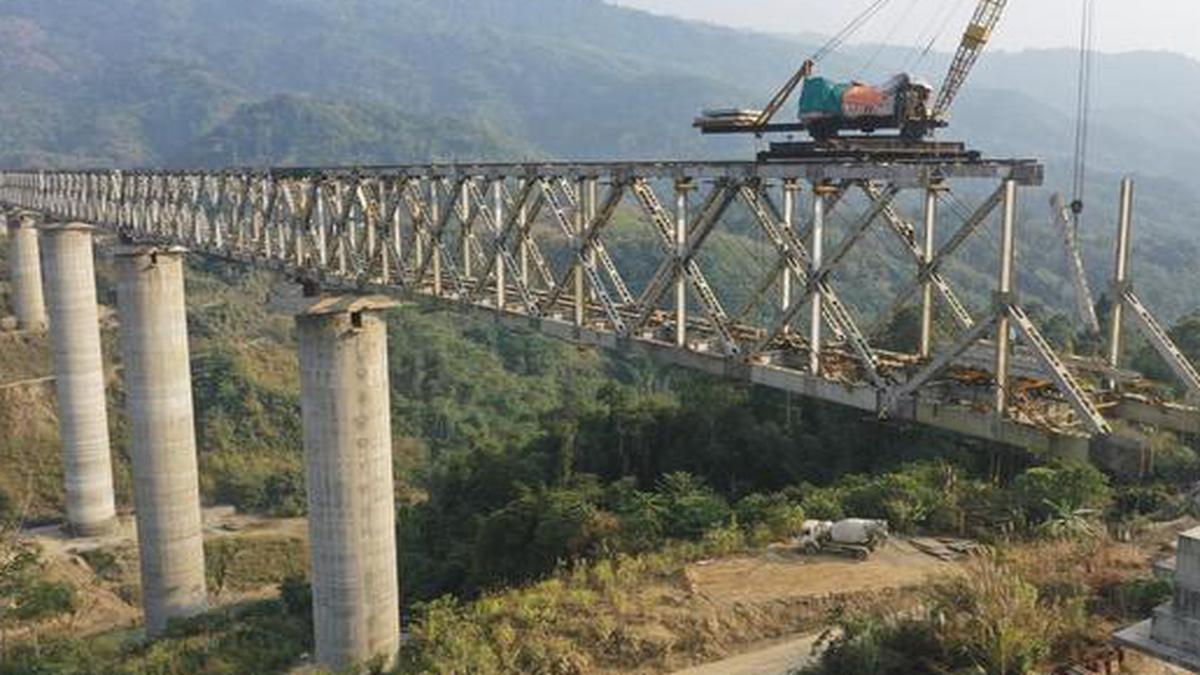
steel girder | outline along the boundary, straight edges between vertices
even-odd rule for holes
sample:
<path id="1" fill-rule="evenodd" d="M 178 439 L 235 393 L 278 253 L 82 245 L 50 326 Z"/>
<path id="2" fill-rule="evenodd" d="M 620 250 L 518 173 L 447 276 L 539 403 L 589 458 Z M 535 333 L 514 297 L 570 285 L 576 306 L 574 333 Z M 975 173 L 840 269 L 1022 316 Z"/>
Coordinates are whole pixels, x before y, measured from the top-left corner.
<path id="1" fill-rule="evenodd" d="M 974 319 L 939 268 L 1003 203 L 1007 208 L 1017 186 L 1040 183 L 1042 167 L 1029 161 L 984 161 L 959 165 L 765 164 L 731 162 L 489 164 L 255 171 L 179 172 L 138 171 L 0 172 L 0 201 L 11 207 L 42 211 L 47 218 L 95 223 L 134 241 L 179 244 L 202 254 L 272 267 L 298 278 L 332 287 L 384 290 L 490 311 L 584 343 L 637 350 L 648 348 L 669 360 L 932 424 L 926 407 L 954 405 L 942 399 L 934 378 L 954 369 L 956 360 L 996 325 L 1013 323 L 1059 391 L 1043 403 L 1071 409 L 1076 422 L 1068 428 L 1038 428 L 1029 415 L 964 410 L 952 428 L 999 440 L 1042 434 L 1046 438 L 1108 433 L 1087 392 L 1040 336 L 1009 290 L 986 318 Z M 833 273 L 853 254 L 864 237 L 879 221 L 903 243 L 904 258 L 917 269 L 893 306 L 899 307 L 923 286 L 931 283 L 965 331 L 960 342 L 924 360 L 882 351 L 872 343 L 833 281 Z M 1001 181 L 1001 185 L 931 258 L 918 245 L 917 228 L 901 214 L 896 198 L 906 189 L 924 189 L 959 179 Z M 815 265 L 803 232 L 792 229 L 775 204 L 785 186 L 825 186 L 823 219 L 853 190 L 867 197 L 866 207 Z M 752 279 L 724 277 L 706 261 L 706 250 L 744 234 L 746 228 L 764 233 L 776 260 Z M 790 304 L 767 323 L 747 318 L 785 273 L 800 283 Z M 811 345 L 789 325 L 817 297 L 825 345 Z M 725 312 L 727 298 L 737 289 L 749 299 L 735 318 Z M 797 366 L 812 356 L 822 363 L 816 376 Z M 1000 386 L 1008 381 L 1007 371 L 993 375 Z"/>

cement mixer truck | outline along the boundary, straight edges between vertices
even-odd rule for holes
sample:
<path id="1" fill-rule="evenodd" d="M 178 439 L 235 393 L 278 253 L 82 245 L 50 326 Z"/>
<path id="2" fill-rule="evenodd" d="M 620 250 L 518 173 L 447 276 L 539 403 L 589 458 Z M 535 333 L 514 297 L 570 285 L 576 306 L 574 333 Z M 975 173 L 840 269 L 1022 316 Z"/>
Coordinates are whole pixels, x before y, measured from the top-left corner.
<path id="1" fill-rule="evenodd" d="M 828 553 L 864 560 L 888 539 L 889 534 L 888 523 L 882 520 L 856 519 L 851 518 L 838 521 L 807 520 L 803 523 L 798 541 L 801 550 L 807 554 Z"/>

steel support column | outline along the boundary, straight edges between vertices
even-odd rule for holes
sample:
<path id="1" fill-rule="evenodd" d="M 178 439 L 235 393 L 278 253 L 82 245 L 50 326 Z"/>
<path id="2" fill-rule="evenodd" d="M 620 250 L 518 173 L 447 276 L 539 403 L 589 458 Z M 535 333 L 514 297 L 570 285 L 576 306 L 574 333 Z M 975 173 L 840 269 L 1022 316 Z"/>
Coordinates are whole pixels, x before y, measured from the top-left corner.
<path id="1" fill-rule="evenodd" d="M 461 239 L 461 249 L 463 278 L 469 281 L 473 273 L 472 260 L 472 255 L 470 247 L 472 232 L 471 225 L 472 221 L 471 212 L 470 187 L 469 183 L 463 183 L 460 189 L 460 212 L 462 220 Z"/>
<path id="2" fill-rule="evenodd" d="M 1009 365 L 1010 355 L 1010 318 L 1006 308 L 1013 303 L 1013 291 L 1015 248 L 1016 183 L 1010 180 L 1005 182 L 1004 188 L 1000 250 L 1000 268 L 995 311 L 1000 313 L 997 323 L 996 333 L 995 400 L 994 411 L 1001 416 L 1006 413 L 1008 402 Z"/>
<path id="3" fill-rule="evenodd" d="M 676 196 L 674 241 L 677 264 L 682 265 L 684 258 L 688 252 L 688 193 L 692 187 L 689 182 L 681 181 L 675 183 Z M 677 277 L 675 285 L 675 345 L 684 349 L 687 344 L 687 283 L 684 275 L 680 273 Z"/>
<path id="4" fill-rule="evenodd" d="M 931 185 L 925 192 L 924 226 L 922 254 L 922 307 L 918 354 L 921 359 L 928 359 L 932 354 L 935 301 L 934 296 L 935 286 L 931 276 L 935 252 L 935 241 L 939 191 L 937 186 Z"/>
<path id="5" fill-rule="evenodd" d="M 435 297 L 440 297 L 443 293 L 442 268 L 442 247 L 437 238 L 441 232 L 435 230 L 441 221 L 441 211 L 440 194 L 437 178 L 431 178 L 429 182 L 429 205 L 430 221 L 427 225 L 430 237 L 430 250 L 428 254 L 432 256 L 431 267 L 433 278 L 433 293 Z"/>
<path id="6" fill-rule="evenodd" d="M 582 327 L 586 320 L 586 311 L 587 297 L 584 266 L 576 265 L 574 271 L 574 323 L 576 327 Z M 579 179 L 576 186 L 581 199 L 575 203 L 574 235 L 578 241 L 582 241 L 585 237 L 587 225 L 587 219 L 582 197 L 586 192 L 584 179 Z"/>
<path id="7" fill-rule="evenodd" d="M 819 276 L 824 265 L 824 236 L 826 209 L 825 197 L 835 190 L 827 184 L 814 185 L 812 230 L 810 234 L 810 263 L 809 268 L 810 284 L 815 285 L 822 283 Z M 809 373 L 814 376 L 820 375 L 822 340 L 822 309 L 823 297 L 820 292 L 811 293 L 811 305 L 809 329 Z"/>
<path id="8" fill-rule="evenodd" d="M 497 180 L 493 186 L 493 197 L 494 221 L 496 225 L 496 250 L 494 254 L 495 288 L 495 302 L 497 309 L 502 310 L 506 307 L 507 302 L 506 287 L 506 269 L 504 257 L 504 243 L 501 238 L 503 234 L 505 221 L 504 204 L 504 185 L 502 180 Z"/>
<path id="9" fill-rule="evenodd" d="M 1125 177 L 1121 183 L 1119 205 L 1118 232 L 1115 256 L 1115 266 L 1112 287 L 1112 305 L 1109 332 L 1108 364 L 1115 369 L 1119 365 L 1122 349 L 1124 309 L 1123 298 L 1128 287 L 1131 250 L 1132 213 L 1134 196 L 1134 184 L 1131 178 Z"/>
<path id="10" fill-rule="evenodd" d="M 529 212 L 527 200 L 520 205 L 517 226 L 521 235 L 518 240 L 519 250 L 519 272 L 522 286 L 530 289 L 529 261 L 528 222 Z M 523 178 L 518 180 L 519 191 L 524 192 L 528 180 Z"/>
<path id="11" fill-rule="evenodd" d="M 790 233 L 789 237 L 795 237 L 796 196 L 800 189 L 799 182 L 792 180 L 788 180 L 783 183 L 783 227 Z M 792 304 L 793 278 L 790 268 L 785 261 L 782 267 L 780 282 L 781 300 L 781 311 L 786 312 Z M 784 327 L 784 333 L 790 333 L 791 327 L 789 325 Z"/>

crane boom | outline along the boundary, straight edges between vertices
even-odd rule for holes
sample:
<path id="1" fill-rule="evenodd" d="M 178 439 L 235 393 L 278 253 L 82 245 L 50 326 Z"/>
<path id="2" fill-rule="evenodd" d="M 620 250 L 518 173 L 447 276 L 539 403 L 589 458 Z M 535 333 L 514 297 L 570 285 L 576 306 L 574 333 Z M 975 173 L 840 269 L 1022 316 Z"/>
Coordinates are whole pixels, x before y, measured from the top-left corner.
<path id="1" fill-rule="evenodd" d="M 993 31 L 998 23 L 1007 4 L 1007 0 L 980 0 L 972 19 L 963 35 L 962 40 L 941 88 L 932 112 L 934 118 L 941 118 L 945 116 L 975 64 L 978 58 L 990 40 Z"/>
<path id="2" fill-rule="evenodd" d="M 768 125 L 797 87 L 811 75 L 814 67 L 814 61 L 810 59 L 805 61 L 803 65 L 775 95 L 753 123 L 753 127 L 760 129 Z"/>

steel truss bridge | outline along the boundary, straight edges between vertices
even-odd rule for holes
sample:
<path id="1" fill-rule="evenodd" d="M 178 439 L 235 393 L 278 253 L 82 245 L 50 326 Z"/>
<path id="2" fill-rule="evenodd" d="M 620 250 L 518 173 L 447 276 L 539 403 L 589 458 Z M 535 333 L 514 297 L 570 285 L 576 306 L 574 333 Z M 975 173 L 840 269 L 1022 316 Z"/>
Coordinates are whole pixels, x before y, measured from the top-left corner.
<path id="1" fill-rule="evenodd" d="M 1017 200 L 1021 189 L 1042 183 L 1042 165 L 1024 160 L 865 162 L 663 162 L 467 164 L 338 169 L 0 172 L 0 203 L 38 212 L 48 220 L 84 221 L 118 233 L 130 241 L 184 246 L 194 253 L 278 270 L 314 289 L 348 289 L 430 298 L 580 344 L 633 353 L 902 420 L 1047 452 L 1077 455 L 1112 434 L 1111 419 L 1122 418 L 1193 433 L 1200 429 L 1196 408 L 1130 394 L 1124 385 L 1138 376 L 1117 368 L 1123 310 L 1129 312 L 1193 394 L 1200 393 L 1200 378 L 1133 292 L 1128 279 L 1132 186 L 1125 185 L 1114 292 L 1119 299 L 1109 360 L 1058 355 L 1025 311 L 1016 292 Z M 844 295 L 862 297 L 867 290 L 839 288 L 837 275 L 874 229 L 894 241 L 907 276 L 871 329 Z M 946 276 L 947 262 L 999 220 L 999 260 L 990 306 L 974 312 Z M 722 229 L 741 229 L 769 244 L 770 260 L 738 260 L 742 269 L 758 269 L 756 278 L 737 279 L 738 307 L 728 301 L 730 283 L 716 284 L 707 259 Z M 883 350 L 872 337 L 906 305 L 920 308 L 920 334 L 910 353 Z M 949 230 L 939 208 L 952 195 L 987 195 Z M 952 340 L 935 341 L 935 313 L 950 316 L 958 330 Z M 899 199 L 911 191 L 920 205 L 916 223 L 905 216 Z M 855 210 L 843 227 L 833 228 L 834 210 Z"/>

